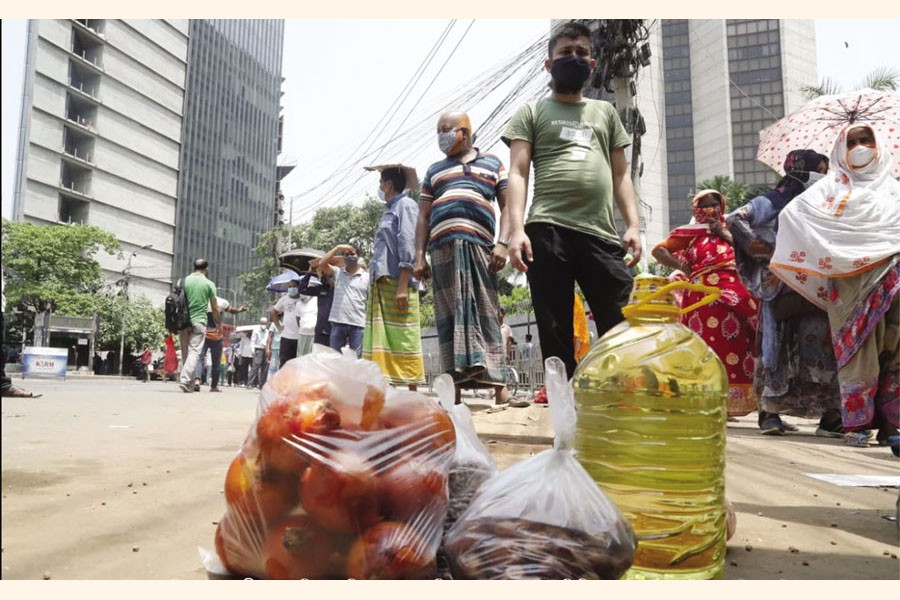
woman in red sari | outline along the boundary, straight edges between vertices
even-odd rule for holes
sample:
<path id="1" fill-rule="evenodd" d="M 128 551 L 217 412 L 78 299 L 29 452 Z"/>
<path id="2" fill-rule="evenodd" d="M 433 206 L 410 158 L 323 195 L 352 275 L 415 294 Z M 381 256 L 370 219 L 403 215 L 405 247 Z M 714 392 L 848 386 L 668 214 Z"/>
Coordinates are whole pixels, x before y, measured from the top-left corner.
<path id="1" fill-rule="evenodd" d="M 753 386 L 755 336 L 758 311 L 758 304 L 741 281 L 737 272 L 731 235 L 724 222 L 725 202 L 724 196 L 716 190 L 707 189 L 697 193 L 693 200 L 694 218 L 692 223 L 672 230 L 667 239 L 654 247 L 652 254 L 659 263 L 685 273 L 692 282 L 719 288 L 722 293 L 719 299 L 683 316 L 682 322 L 696 332 L 716 353 L 724 364 L 729 378 L 728 415 L 732 417 L 745 415 L 757 410 L 758 405 Z M 688 306 L 700 300 L 702 293 L 685 291 L 682 298 L 682 306 Z"/>
<path id="2" fill-rule="evenodd" d="M 164 362 L 164 375 L 163 380 L 166 384 L 170 378 L 178 371 L 178 359 L 172 334 L 170 332 L 165 339 L 166 348 Z"/>

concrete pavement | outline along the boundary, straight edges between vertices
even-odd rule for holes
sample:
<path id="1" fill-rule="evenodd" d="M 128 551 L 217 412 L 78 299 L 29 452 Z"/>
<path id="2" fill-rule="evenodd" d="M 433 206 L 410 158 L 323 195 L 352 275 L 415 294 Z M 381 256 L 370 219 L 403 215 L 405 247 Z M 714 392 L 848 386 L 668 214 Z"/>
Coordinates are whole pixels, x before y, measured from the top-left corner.
<path id="1" fill-rule="evenodd" d="M 81 377 L 63 381 L 14 378 L 14 383 L 45 395 L 38 399 L 2 398 L 2 578 L 9 579 L 206 579 L 196 547 L 212 550 L 215 525 L 224 512 L 223 481 L 227 467 L 256 417 L 257 395 L 253 390 L 227 388 L 220 394 L 180 392 L 175 384 L 103 377 Z M 897 524 L 885 517 L 894 517 L 898 488 L 842 487 L 812 478 L 811 473 L 900 476 L 900 462 L 884 447 L 857 449 L 814 436 L 815 420 L 791 419 L 801 431 L 778 439 L 757 434 L 755 413 L 728 425 L 727 494 L 737 508 L 738 530 L 728 545 L 726 579 L 900 579 Z M 467 393 L 463 397 L 472 409 L 477 430 L 501 468 L 551 446 L 552 438 L 549 410 L 539 406 L 492 411 L 490 401 Z"/>

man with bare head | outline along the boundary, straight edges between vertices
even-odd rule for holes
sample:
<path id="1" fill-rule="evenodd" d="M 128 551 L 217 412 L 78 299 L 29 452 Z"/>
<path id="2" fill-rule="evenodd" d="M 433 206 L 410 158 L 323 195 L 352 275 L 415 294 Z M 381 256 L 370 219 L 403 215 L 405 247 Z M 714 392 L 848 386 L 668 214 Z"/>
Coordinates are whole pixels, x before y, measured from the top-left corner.
<path id="1" fill-rule="evenodd" d="M 582 24 L 572 21 L 560 25 L 550 38 L 545 68 L 551 75 L 551 96 L 526 103 L 513 115 L 501 139 L 510 146 L 509 200 L 509 249 L 511 263 L 528 276 L 543 357 L 559 356 L 563 361 L 571 378 L 576 366 L 573 342 L 574 287 L 577 282 L 593 312 L 598 338 L 623 319 L 621 309 L 627 302 L 632 286 L 632 277 L 626 268 L 636 265 L 641 253 L 636 201 L 624 149 L 631 143 L 615 109 L 609 102 L 583 98 L 582 90 L 596 64 L 591 47 L 591 31 Z M 531 209 L 524 221 L 530 167 L 534 165 L 535 180 Z M 627 224 L 621 238 L 613 217 L 616 206 Z M 626 266 L 626 249 L 632 257 Z"/>
<path id="2" fill-rule="evenodd" d="M 503 231 L 507 181 L 505 167 L 496 156 L 481 153 L 473 144 L 473 131 L 468 115 L 460 111 L 448 111 L 440 116 L 437 126 L 438 146 L 447 158 L 430 165 L 422 185 L 416 231 L 416 252 L 413 275 L 420 280 L 426 280 L 431 273 L 442 371 L 451 374 L 457 385 L 457 402 L 461 387 L 494 387 L 497 404 L 508 402 L 510 396 L 502 382 L 501 368 L 504 360 L 503 340 L 500 329 L 497 272 L 505 265 L 507 258 L 506 237 Z M 501 238 L 495 243 L 497 211 L 501 213 Z M 426 261 L 426 250 L 430 254 L 431 266 Z"/>

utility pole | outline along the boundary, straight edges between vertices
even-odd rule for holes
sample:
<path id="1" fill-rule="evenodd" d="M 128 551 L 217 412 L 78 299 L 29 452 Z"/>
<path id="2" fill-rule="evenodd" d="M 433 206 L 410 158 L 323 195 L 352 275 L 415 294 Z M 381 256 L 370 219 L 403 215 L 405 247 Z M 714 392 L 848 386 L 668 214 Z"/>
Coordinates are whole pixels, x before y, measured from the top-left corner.
<path id="1" fill-rule="evenodd" d="M 124 344 L 128 298 L 128 289 L 130 276 L 131 260 L 136 256 L 139 251 L 152 247 L 154 244 L 147 244 L 132 252 L 128 259 L 126 266 L 123 272 L 124 277 L 123 282 L 123 297 L 122 310 L 120 343 L 119 356 L 119 377 L 123 376 L 124 364 Z"/>
<path id="2" fill-rule="evenodd" d="M 641 137 L 646 131 L 645 122 L 637 106 L 635 78 L 639 70 L 650 65 L 649 29 L 645 20 L 637 19 L 626 20 L 616 19 L 581 20 L 592 32 L 592 43 L 597 64 L 586 92 L 587 97 L 599 97 L 603 90 L 614 95 L 616 109 L 627 132 L 632 135 L 631 154 L 631 177 L 637 202 L 637 206 L 641 244 L 644 249 L 640 265 L 643 272 L 647 271 L 649 254 L 646 250 L 646 220 L 643 209 L 646 204 L 642 199 L 640 179 L 643 173 L 643 162 L 641 156 Z"/>

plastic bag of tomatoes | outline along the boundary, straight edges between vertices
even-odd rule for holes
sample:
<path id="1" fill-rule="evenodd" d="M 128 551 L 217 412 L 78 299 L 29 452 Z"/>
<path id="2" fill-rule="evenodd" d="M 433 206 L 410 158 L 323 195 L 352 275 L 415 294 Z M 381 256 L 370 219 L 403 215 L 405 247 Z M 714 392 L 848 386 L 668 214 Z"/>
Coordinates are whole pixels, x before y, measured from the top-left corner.
<path id="1" fill-rule="evenodd" d="M 573 394 L 566 377 L 565 367 L 559 358 L 551 357 L 544 362 L 550 411 L 555 433 L 554 448 L 540 452 L 506 469 L 483 483 L 468 507 L 444 537 L 444 549 L 455 579 L 617 579 L 630 567 L 634 557 L 635 539 L 629 523 L 596 484 L 575 457 L 572 448 L 576 418 Z"/>
<path id="2" fill-rule="evenodd" d="M 352 351 L 342 354 L 318 346 L 314 353 L 289 361 L 268 381 L 261 392 L 257 418 L 241 448 L 227 470 L 224 489 L 227 508 L 215 531 L 216 555 L 231 574 L 246 577 L 280 579 L 420 579 L 436 577 L 435 556 L 441 541 L 448 504 L 448 468 L 455 449 L 455 431 L 449 415 L 436 401 L 419 393 L 396 390 L 385 385 L 377 364 L 357 358 Z"/>

